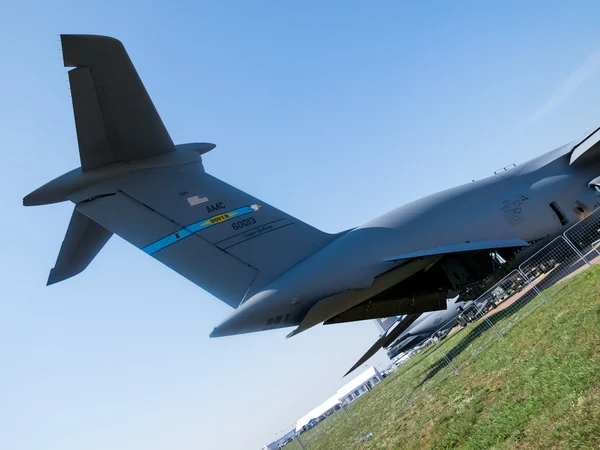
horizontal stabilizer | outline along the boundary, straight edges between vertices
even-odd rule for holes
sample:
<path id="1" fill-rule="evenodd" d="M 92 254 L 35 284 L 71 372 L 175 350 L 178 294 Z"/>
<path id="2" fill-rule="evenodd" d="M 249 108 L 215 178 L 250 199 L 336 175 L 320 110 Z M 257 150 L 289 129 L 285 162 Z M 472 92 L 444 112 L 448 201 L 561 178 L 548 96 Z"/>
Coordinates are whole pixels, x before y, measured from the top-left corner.
<path id="1" fill-rule="evenodd" d="M 50 272 L 47 285 L 51 285 L 77 275 L 85 269 L 108 241 L 113 233 L 81 213 L 75 208 L 72 216 L 54 268 Z"/>
<path id="2" fill-rule="evenodd" d="M 438 255 L 478 250 L 514 247 L 524 247 L 529 245 L 527 242 L 521 239 L 498 239 L 496 240 L 476 241 L 437 247 L 407 253 L 391 257 L 385 258 L 384 261 L 396 261 L 416 258 L 433 255 Z"/>
<path id="3" fill-rule="evenodd" d="M 124 162 L 162 155 L 176 150 L 173 143 L 156 109 L 126 51 L 121 42 L 110 37 L 89 35 L 62 35 L 61 39 L 64 63 L 65 67 L 77 67 L 69 72 L 69 77 L 82 170 L 89 171 L 111 163 Z"/>

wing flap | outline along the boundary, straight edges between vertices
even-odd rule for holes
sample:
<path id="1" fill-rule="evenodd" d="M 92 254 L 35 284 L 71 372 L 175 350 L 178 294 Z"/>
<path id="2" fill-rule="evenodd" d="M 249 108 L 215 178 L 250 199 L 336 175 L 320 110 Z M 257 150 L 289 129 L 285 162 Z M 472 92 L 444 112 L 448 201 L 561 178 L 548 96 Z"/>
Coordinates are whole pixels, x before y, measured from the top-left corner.
<path id="1" fill-rule="evenodd" d="M 324 325 L 353 322 L 394 315 L 399 315 L 414 314 L 442 310 L 446 309 L 446 290 L 439 291 L 416 293 L 410 296 L 401 298 L 394 296 L 383 298 L 372 297 L 358 305 L 348 309 L 325 321 Z"/>
<path id="2" fill-rule="evenodd" d="M 382 292 L 407 278 L 431 264 L 435 258 L 430 258 L 416 259 L 387 272 L 376 278 L 372 285 L 368 288 L 345 291 L 326 298 L 315 304 L 308 312 L 296 329 L 286 336 L 288 338 L 292 337 L 312 327 L 356 306 L 368 299 Z"/>

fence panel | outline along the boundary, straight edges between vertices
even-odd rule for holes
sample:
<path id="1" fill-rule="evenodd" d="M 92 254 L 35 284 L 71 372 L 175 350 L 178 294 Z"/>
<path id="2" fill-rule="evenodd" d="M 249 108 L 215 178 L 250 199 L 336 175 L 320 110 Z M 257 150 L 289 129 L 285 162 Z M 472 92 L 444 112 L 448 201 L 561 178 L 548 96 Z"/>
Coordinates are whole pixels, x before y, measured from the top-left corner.
<path id="1" fill-rule="evenodd" d="M 346 407 L 347 410 L 364 436 L 367 436 L 377 430 L 385 420 L 403 410 L 408 406 L 408 398 L 398 379 L 389 375 Z"/>
<path id="2" fill-rule="evenodd" d="M 347 410 L 340 407 L 333 412 L 330 416 L 324 418 L 311 428 L 300 433 L 297 438 L 305 450 L 327 450 L 333 448 L 347 448 L 359 442 L 364 436 L 358 428 Z"/>
<path id="3" fill-rule="evenodd" d="M 532 284 L 528 283 L 526 279 L 519 270 L 514 270 L 479 298 L 476 302 L 479 308 L 479 314 L 493 327 L 495 332 L 504 335 L 513 325 L 521 320 L 543 303 L 544 298 L 539 296 Z"/>
<path id="4" fill-rule="evenodd" d="M 441 338 L 436 345 L 439 352 L 443 354 L 448 365 L 453 369 L 457 371 L 490 346 L 495 342 L 501 338 L 500 334 L 495 330 L 490 322 L 484 318 L 481 312 L 481 307 L 476 301 L 463 311 L 460 316 L 453 320 L 447 328 L 437 331 L 436 336 Z M 448 333 L 446 337 L 443 337 L 444 333 Z"/>
<path id="5" fill-rule="evenodd" d="M 297 436 L 295 436 L 290 442 L 284 445 L 285 450 L 309 450 L 303 447 L 303 443 L 299 440 Z"/>
<path id="6" fill-rule="evenodd" d="M 571 246 L 563 236 L 559 236 L 519 266 L 520 271 L 536 290 L 542 293 L 544 299 L 550 299 L 564 288 L 571 280 L 573 275 L 586 269 L 588 265 L 581 255 Z"/>
<path id="7" fill-rule="evenodd" d="M 600 249 L 598 248 L 600 244 L 600 209 L 596 209 L 595 211 L 571 227 L 564 233 L 564 237 L 570 241 L 573 245 L 585 258 L 589 263 L 594 264 L 600 261 Z"/>
<path id="8" fill-rule="evenodd" d="M 432 386 L 437 384 L 449 376 L 454 373 L 454 369 L 444 357 L 443 353 L 440 352 L 435 345 L 430 345 L 414 356 L 408 361 L 415 360 L 411 365 L 405 363 L 406 367 L 401 371 L 404 365 L 399 368 L 393 375 L 401 389 L 405 392 L 411 402 L 412 401 L 428 391 Z"/>

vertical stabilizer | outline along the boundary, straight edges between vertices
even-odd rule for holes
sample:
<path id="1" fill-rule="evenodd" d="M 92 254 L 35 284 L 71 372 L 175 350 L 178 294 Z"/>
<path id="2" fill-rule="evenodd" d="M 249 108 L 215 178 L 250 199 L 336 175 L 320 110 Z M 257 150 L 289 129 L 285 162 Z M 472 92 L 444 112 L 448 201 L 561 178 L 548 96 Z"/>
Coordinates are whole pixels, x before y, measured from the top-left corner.
<path id="1" fill-rule="evenodd" d="M 88 35 L 62 35 L 61 39 L 64 63 L 65 67 L 75 67 L 69 74 L 74 115 L 80 154 L 82 171 L 89 171 L 111 163 L 124 162 L 162 155 L 176 150 L 173 143 L 154 105 L 125 49 L 120 41 L 109 37 Z"/>
<path id="2" fill-rule="evenodd" d="M 393 317 L 389 317 L 380 319 L 374 319 L 375 325 L 377 326 L 378 330 L 380 333 L 380 335 L 384 335 L 396 322 L 398 318 L 397 316 L 391 316 Z"/>

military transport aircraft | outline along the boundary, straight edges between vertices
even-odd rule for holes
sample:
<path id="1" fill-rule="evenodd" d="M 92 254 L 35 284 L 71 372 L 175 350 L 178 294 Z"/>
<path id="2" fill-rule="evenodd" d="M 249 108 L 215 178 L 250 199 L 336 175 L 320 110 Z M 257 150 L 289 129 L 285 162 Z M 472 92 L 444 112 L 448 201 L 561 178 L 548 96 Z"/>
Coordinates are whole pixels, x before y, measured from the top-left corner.
<path id="1" fill-rule="evenodd" d="M 234 308 L 233 313 L 212 330 L 211 338 L 295 326 L 290 337 L 322 322 L 327 324 L 419 313 L 446 308 L 446 298 L 458 295 L 467 300 L 507 266 L 517 264 L 527 253 L 600 205 L 600 129 L 595 129 L 578 139 L 521 165 L 487 178 L 418 199 L 354 228 L 335 234 L 325 233 L 206 173 L 200 156 L 216 147 L 208 143 L 174 144 L 121 42 L 110 37 L 87 35 L 61 35 L 64 66 L 75 68 L 68 72 L 81 165 L 25 196 L 23 204 L 29 206 L 71 201 L 76 205 L 54 268 L 50 272 L 48 284 L 58 283 L 83 271 L 114 233 Z"/>

